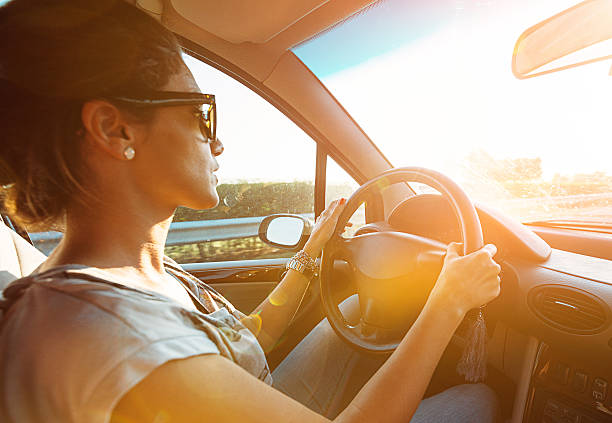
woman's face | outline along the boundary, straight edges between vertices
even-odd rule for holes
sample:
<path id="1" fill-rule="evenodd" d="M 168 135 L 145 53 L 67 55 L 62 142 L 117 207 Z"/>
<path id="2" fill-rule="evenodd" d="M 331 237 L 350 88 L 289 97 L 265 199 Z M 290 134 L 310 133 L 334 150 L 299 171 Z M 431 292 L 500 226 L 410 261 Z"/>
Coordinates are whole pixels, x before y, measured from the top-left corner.
<path id="1" fill-rule="evenodd" d="M 219 200 L 216 188 L 217 178 L 214 173 L 219 167 L 216 158 L 223 150 L 222 143 L 209 143 L 201 132 L 197 112 L 198 106 L 157 107 L 154 118 L 148 126 L 145 138 L 135 147 L 138 160 L 134 160 L 134 165 L 138 161 L 140 166 L 137 170 L 140 174 L 139 181 L 143 184 L 139 188 L 150 194 L 155 200 L 166 206 L 175 207 L 180 205 L 196 209 L 203 209 L 215 207 Z M 172 77 L 166 86 L 161 89 L 164 91 L 201 92 L 189 70 L 185 67 L 182 71 Z"/>

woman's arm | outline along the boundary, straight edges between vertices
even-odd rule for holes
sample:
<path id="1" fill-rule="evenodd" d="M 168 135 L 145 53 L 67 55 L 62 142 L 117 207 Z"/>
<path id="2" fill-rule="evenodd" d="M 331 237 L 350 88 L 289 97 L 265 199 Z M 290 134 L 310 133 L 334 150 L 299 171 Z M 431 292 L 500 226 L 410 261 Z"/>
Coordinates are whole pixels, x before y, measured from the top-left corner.
<path id="1" fill-rule="evenodd" d="M 255 334 L 264 351 L 268 352 L 273 348 L 293 318 L 303 298 L 310 281 L 301 272 L 289 269 L 283 278 L 271 293 L 250 315 L 243 319 L 243 323 Z M 339 216 L 344 207 L 345 199 L 333 201 L 318 218 L 310 238 L 304 247 L 304 251 L 312 258 L 318 257 L 324 245 L 328 241 L 332 234 Z"/>
<path id="2" fill-rule="evenodd" d="M 393 354 L 366 384 L 339 417 L 337 421 L 356 422 L 375 421 L 383 409 L 386 422 L 408 422 L 415 412 L 441 356 L 456 329 L 468 311 L 487 303 L 499 295 L 500 289 L 499 273 L 501 268 L 492 258 L 497 250 L 495 246 L 489 245 L 467 256 L 460 256 L 463 244 L 451 243 L 448 247 L 442 270 L 424 308 L 418 318 Z"/>
<path id="3" fill-rule="evenodd" d="M 296 423 L 316 423 L 329 421 L 286 395 L 259 380 L 232 362 L 218 355 L 208 355 L 170 362 L 159 367 L 123 397 L 114 410 L 111 423 L 125 423 L 151 421 L 178 422 L 222 422 L 267 423 L 271 422 Z M 431 374 L 459 319 L 454 316 L 435 316 L 435 313 L 424 312 L 396 351 L 350 404 L 334 421 L 344 423 L 409 422 L 422 396 Z"/>
<path id="4" fill-rule="evenodd" d="M 293 318 L 303 298 L 310 281 L 301 273 L 293 269 L 289 269 L 283 278 L 266 299 L 248 316 L 242 320 L 242 323 L 253 332 L 262 348 L 266 353 L 273 349 L 279 339 Z"/>
<path id="5" fill-rule="evenodd" d="M 409 421 L 416 409 L 440 357 L 459 323 L 467 311 L 491 300 L 499 294 L 499 266 L 491 259 L 496 247 L 488 246 L 477 252 L 464 257 L 459 256 L 460 244 L 450 244 L 443 269 L 423 311 L 394 353 L 361 390 L 351 403 L 334 421 L 343 423 L 374 422 L 404 423 Z M 328 420 L 255 378 L 233 363 L 220 356 L 213 355 L 190 358 L 167 363 L 154 371 L 120 400 L 113 413 L 113 422 L 153 421 L 158 418 L 168 422 L 214 421 L 223 422 L 327 422 Z"/>

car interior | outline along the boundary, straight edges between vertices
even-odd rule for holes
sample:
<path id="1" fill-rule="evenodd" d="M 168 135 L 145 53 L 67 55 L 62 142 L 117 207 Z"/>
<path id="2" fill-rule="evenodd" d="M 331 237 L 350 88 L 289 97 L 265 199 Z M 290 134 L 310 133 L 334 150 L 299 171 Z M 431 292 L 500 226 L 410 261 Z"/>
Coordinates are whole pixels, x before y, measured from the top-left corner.
<path id="1" fill-rule="evenodd" d="M 138 7 L 156 18 L 177 35 L 186 54 L 226 74 L 270 103 L 316 142 L 316 169 L 314 183 L 314 214 L 320 214 L 329 198 L 325 184 L 329 157 L 362 187 L 351 197 L 338 226 L 338 234 L 358 207 L 365 202 L 365 223 L 350 234 L 343 234 L 322 253 L 321 268 L 281 343 L 266 356 L 272 370 L 324 316 L 329 318 L 339 337 L 366 354 L 388 355 L 417 316 L 441 267 L 445 245 L 458 240 L 474 249 L 491 242 L 499 248 L 495 259 L 502 267 L 500 296 L 485 307 L 488 336 L 487 384 L 498 394 L 505 422 L 612 422 L 612 227 L 606 226 L 523 224 L 481 201 L 472 203 L 457 184 L 437 172 L 419 168 L 396 168 L 322 82 L 291 49 L 372 8 L 373 0 L 262 0 L 257 2 L 194 0 L 130 0 Z M 282 275 L 287 258 L 185 263 L 184 268 L 219 291 L 246 314 L 275 287 Z M 27 233 L 4 214 L 0 230 L 0 288 L 34 270 L 46 256 L 33 246 Z M 471 314 L 457 331 L 443 357 L 425 395 L 431 395 L 464 381 L 455 370 L 473 318 Z M 348 324 L 338 310 L 339 302 L 358 293 L 362 307 L 361 326 Z M 437 193 L 417 194 L 412 185 L 416 181 L 436 188 Z M 343 394 L 347 404 L 360 386 L 349 384 Z M 376 333 L 367 332 L 366 325 L 390 328 Z M 367 310 L 362 306 L 369 298 L 376 306 Z M 408 303 L 410 308 L 399 313 L 394 312 Z M 530 71 L 535 66 L 523 65 Z"/>

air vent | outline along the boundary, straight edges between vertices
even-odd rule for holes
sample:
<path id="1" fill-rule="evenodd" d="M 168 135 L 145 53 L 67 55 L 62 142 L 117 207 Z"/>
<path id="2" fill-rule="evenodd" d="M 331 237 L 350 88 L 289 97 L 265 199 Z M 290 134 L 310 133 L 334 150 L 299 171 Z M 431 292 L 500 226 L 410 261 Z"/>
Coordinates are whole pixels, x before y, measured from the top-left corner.
<path id="1" fill-rule="evenodd" d="M 593 334 L 603 331 L 608 325 L 608 306 L 598 298 L 581 290 L 559 285 L 547 285 L 533 289 L 528 296 L 529 304 L 533 312 L 546 323 L 560 330 L 576 334 Z"/>

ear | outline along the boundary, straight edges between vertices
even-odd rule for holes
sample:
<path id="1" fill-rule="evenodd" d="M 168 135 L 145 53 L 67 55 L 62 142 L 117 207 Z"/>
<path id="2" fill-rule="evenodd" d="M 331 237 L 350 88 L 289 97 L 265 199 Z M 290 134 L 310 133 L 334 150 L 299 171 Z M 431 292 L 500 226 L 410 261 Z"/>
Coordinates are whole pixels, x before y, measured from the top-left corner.
<path id="1" fill-rule="evenodd" d="M 111 156 L 120 160 L 126 160 L 123 154 L 126 148 L 134 145 L 136 141 L 135 137 L 136 133 L 135 129 L 124 119 L 119 109 L 110 103 L 102 100 L 93 100 L 85 103 L 82 108 L 81 113 L 81 117 L 85 132 L 85 136 L 92 144 Z"/>

